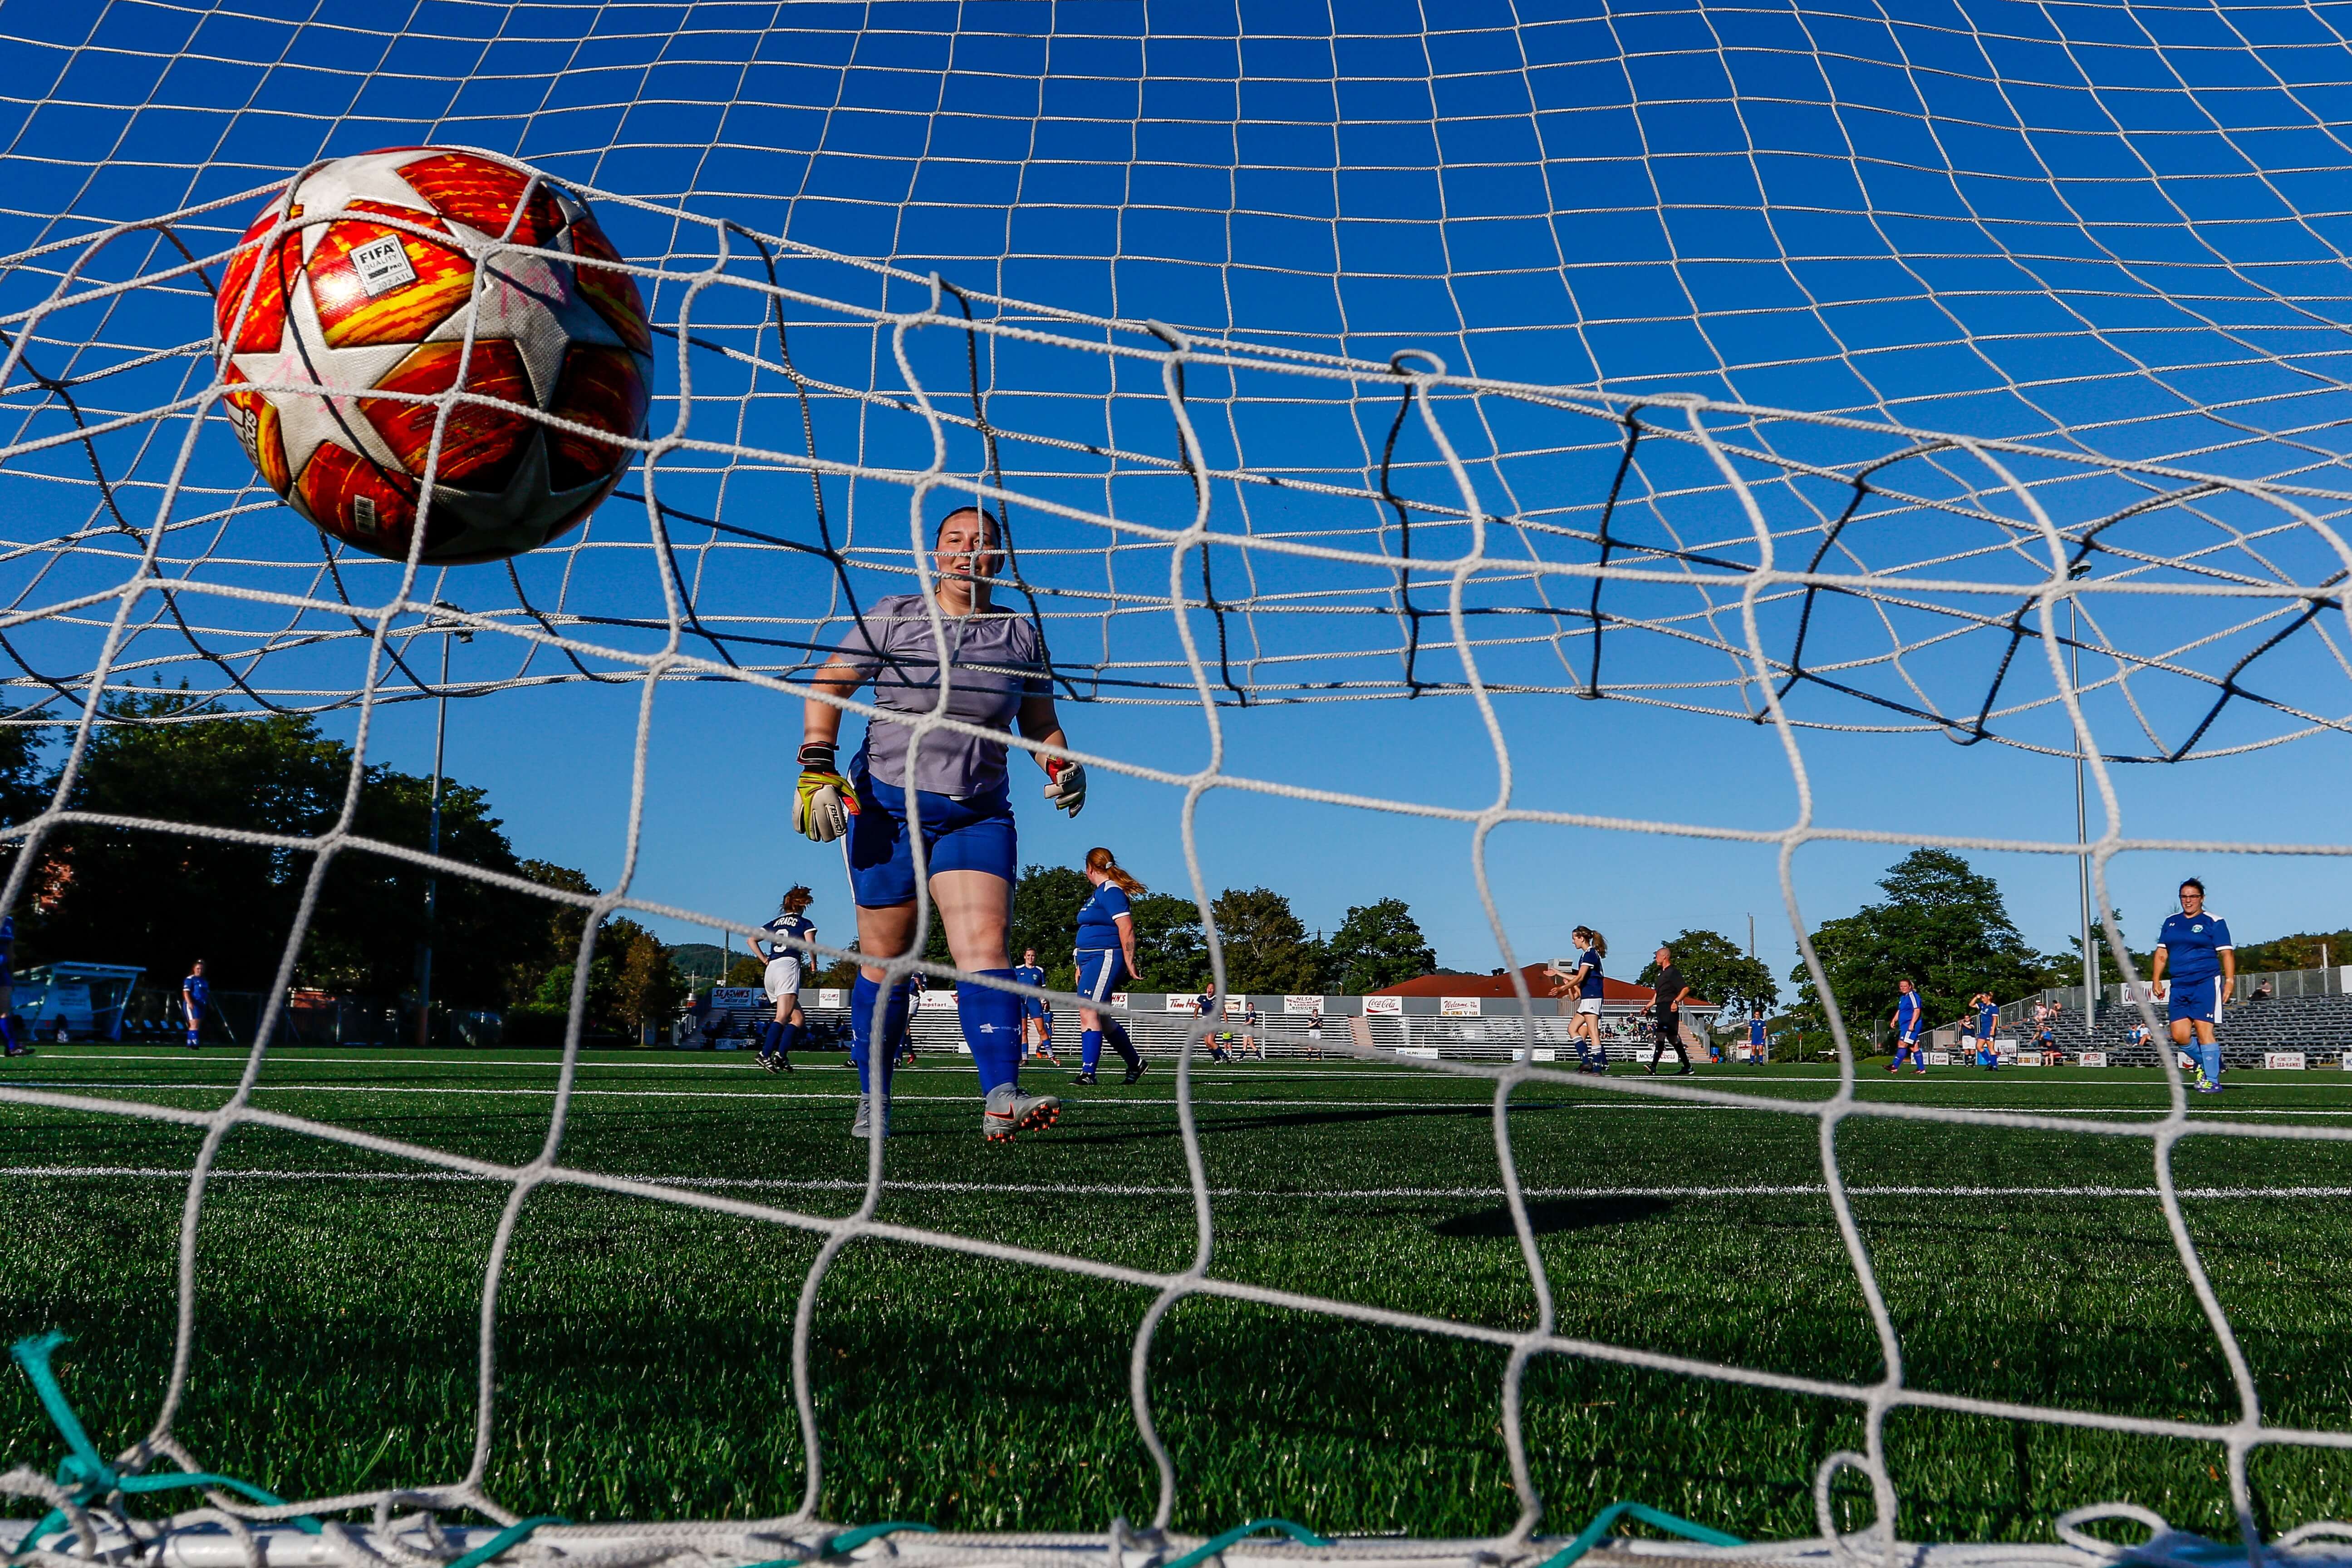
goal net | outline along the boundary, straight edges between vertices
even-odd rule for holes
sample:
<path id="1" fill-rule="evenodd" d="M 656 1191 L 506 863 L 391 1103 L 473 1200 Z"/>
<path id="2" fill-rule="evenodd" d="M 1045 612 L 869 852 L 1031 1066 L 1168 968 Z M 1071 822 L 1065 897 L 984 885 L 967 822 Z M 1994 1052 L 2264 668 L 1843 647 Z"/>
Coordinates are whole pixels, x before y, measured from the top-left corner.
<path id="1" fill-rule="evenodd" d="M 494 882 L 584 916 L 571 1035 L 541 1144 L 491 1155 L 254 1100 L 278 1002 L 240 1082 L 215 1100 L 0 1082 L 21 1169 L 75 1165 L 89 1128 L 137 1121 L 171 1151 L 186 1204 L 170 1277 L 139 1280 L 138 1312 L 176 1315 L 168 1378 L 107 1408 L 146 1435 L 118 1458 L 68 1418 L 69 1374 L 33 1403 L 4 1486 L 24 1503 L 23 1561 L 160 1552 L 210 1563 L 694 1560 L 736 1567 L 886 1552 L 955 1563 L 1068 1555 L 1189 1568 L 1207 1554 L 1560 1563 L 1591 1544 L 1589 1500 L 1547 1498 L 1523 1390 L 1545 1367 L 1571 1362 L 1640 1375 L 1640 1398 L 1665 1411 L 1673 1387 L 1751 1394 L 1780 1423 L 1843 1435 L 1809 1459 L 1788 1539 L 1756 1548 L 1702 1530 L 1675 1552 L 1897 1561 L 1911 1478 L 1888 1436 L 1906 1417 L 2063 1431 L 2209 1454 L 2227 1545 L 2173 1531 L 2163 1489 L 2080 1496 L 2053 1482 L 2019 1542 L 1937 1552 L 2203 1562 L 2326 1553 L 2340 1481 L 2266 1501 L 2265 1456 L 2341 1463 L 2342 1413 L 2272 1415 L 2174 1173 L 2190 1129 L 2243 1142 L 2247 1171 L 2326 1161 L 2348 1134 L 2324 1118 L 2191 1121 L 2168 1058 L 2165 1093 L 2137 1120 L 2000 1102 L 1874 1100 L 1858 1095 L 1855 1032 L 1810 944 L 1798 858 L 1816 846 L 1928 846 L 2089 864 L 2151 850 L 2343 856 L 2342 839 L 2273 837 L 2253 803 L 2228 820 L 2172 796 L 2128 821 L 2124 767 L 2338 747 L 2349 715 L 2344 428 L 2346 45 L 2328 6 L 1438 8 L 642 5 L 597 3 L 0 7 L 0 612 L 6 721 L 72 766 L 124 721 L 230 724 L 306 715 L 351 737 L 353 785 L 398 708 L 451 696 L 499 707 L 575 700 L 626 734 L 619 874 L 601 894 L 504 878 L 359 832 L 349 820 L 299 843 L 229 823 L 118 819 L 68 805 L 66 788 L 8 829 L 7 900 L 20 916 L 41 898 L 42 846 L 89 831 L 208 837 L 292 860 L 427 863 L 443 878 Z M 1825 1099 L 1721 1085 L 1576 1079 L 1538 1059 L 1401 1060 L 1333 1030 L 1328 1054 L 1484 1085 L 1514 1310 L 1491 1320 L 1402 1304 L 1369 1258 L 1311 1287 L 1224 1265 L 1187 1037 L 1171 1132 L 1192 1242 L 1175 1264 L 1034 1242 L 989 1218 L 898 1216 L 889 1194 L 929 1177 L 921 1153 L 872 1144 L 847 1210 L 725 1183 L 783 1157 L 750 1148 L 700 1185 L 566 1158 L 596 921 L 615 914 L 751 932 L 729 912 L 646 892 L 647 780 L 675 741 L 667 718 L 758 740 L 760 753 L 699 807 L 773 817 L 811 677 L 878 596 L 931 595 L 930 529 L 972 503 L 1002 521 L 1003 596 L 1040 629 L 1068 729 L 1097 790 L 1132 789 L 1172 826 L 1221 984 L 1226 963 L 1197 816 L 1223 802 L 1314 812 L 1318 831 L 1364 837 L 1435 823 L 1455 838 L 1505 972 L 1545 958 L 1496 886 L 1498 842 L 1556 853 L 1593 835 L 1691 840 L 1754 857 L 1839 1047 Z M 649 431 L 612 498 L 576 529 L 509 562 L 447 567 L 374 558 L 325 537 L 280 501 L 239 448 L 210 323 L 231 251 L 264 205 L 313 162 L 382 147 L 465 146 L 535 171 L 593 207 L 654 327 Z M 500 1194 L 485 1265 L 466 1285 L 475 1426 L 450 1473 L 379 1475 L 341 1495 L 257 1500 L 174 1427 L 202 1333 L 205 1215 L 235 1199 L 214 1167 L 232 1136 L 284 1136 L 399 1174 L 488 1184 Z M 532 1497 L 493 1484 L 501 1413 L 501 1297 L 525 1215 L 552 1194 L 805 1238 L 764 1325 L 791 1403 L 746 1418 L 789 1434 L 798 1510 L 615 1510 L 592 1522 L 541 1521 Z M 821 1403 L 813 1324 L 846 1256 L 877 1246 L 1116 1288 L 1126 1405 L 1112 1424 L 1147 1457 L 1148 1495 L 1128 1515 L 919 1536 L 894 1521 L 828 1513 L 825 1459 L 842 1428 L 873 1414 Z M 1907 1352 L 1839 1154 L 1858 1126 L 2127 1149 L 2151 1234 L 2197 1342 L 2223 1365 L 2220 1407 L 2161 1410 L 2074 1385 L 2020 1394 L 1906 1374 Z M 1630 1103 L 1801 1131 L 1801 1184 L 1866 1315 L 1873 1366 L 1843 1373 L 1675 1352 L 1645 1335 L 1566 1329 L 1514 1103 L 1565 1082 Z M 1155 1403 L 1155 1352 L 1187 1305 L 1391 1331 L 1486 1357 L 1447 1396 L 1477 1404 L 1503 1455 L 1486 1533 L 1223 1538 L 1191 1508 Z M 1824 758 L 2051 758 L 2036 789 L 2079 758 L 2091 791 L 2087 832 L 1926 831 L 1817 810 Z M 1605 742 L 1647 755 L 1668 736 L 1704 781 L 1710 749 L 1747 735 L 1764 749 L 1652 809 L 1597 810 L 1556 741 L 1601 710 L 1640 710 Z M 1325 715 L 1380 726 L 1401 745 L 1458 749 L 1444 776 L 1322 765 Z M 170 710 L 125 713 L 117 699 L 159 685 Z M 735 1464 L 725 1439 L 661 1463 Z M 282 938 L 282 996 L 310 905 Z"/>

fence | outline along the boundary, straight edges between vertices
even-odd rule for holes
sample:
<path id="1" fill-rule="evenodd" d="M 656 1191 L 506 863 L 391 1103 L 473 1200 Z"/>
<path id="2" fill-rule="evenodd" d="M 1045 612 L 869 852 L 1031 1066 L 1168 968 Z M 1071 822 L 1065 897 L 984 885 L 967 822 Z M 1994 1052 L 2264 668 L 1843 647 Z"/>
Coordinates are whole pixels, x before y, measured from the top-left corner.
<path id="1" fill-rule="evenodd" d="M 1429 1057 L 1476 1060 L 1517 1059 L 1524 1051 L 1538 1061 L 1574 1059 L 1568 1030 L 1571 1019 L 1544 1000 L 1530 1016 L 1521 1016 L 1516 999 L 1482 998 L 1489 1010 L 1476 1016 L 1438 1013 L 1434 998 L 1371 998 L 1376 1005 L 1391 1001 L 1430 1003 L 1429 1007 L 1367 1014 L 1363 997 L 1327 996 L 1318 1039 L 1312 1031 L 1312 1015 L 1260 1008 L 1257 1024 L 1249 1024 L 1245 1014 L 1223 1016 L 1214 1026 L 1238 1050 L 1271 1058 L 1309 1057 L 1354 1044 L 1360 1023 L 1372 1047 Z M 1179 1050 L 1194 1026 L 1195 1013 L 1133 1008 L 1134 1003 L 1160 999 L 1153 994 L 1129 997 L 1130 1009 L 1118 1015 L 1139 1049 L 1149 1056 L 1170 1056 Z M 910 1019 L 909 1042 L 919 1053 L 961 1054 L 964 1047 L 952 992 L 929 993 Z M 1614 1062 L 1648 1058 L 1654 1047 L 1645 1016 L 1621 1003 L 1602 1016 L 1601 1039 L 1605 1052 Z M 803 992 L 803 1009 L 817 1035 L 809 1049 L 846 1048 L 849 1018 L 845 992 Z M 1053 1037 L 1056 1052 L 1074 1060 L 1081 1026 L 1076 1008 L 1053 1009 Z M 1684 1038 L 1693 1053 L 1704 1051 L 1707 1016 L 1686 1018 Z M 749 1048 L 751 1037 L 723 1035 L 708 1041 L 718 1048 Z"/>

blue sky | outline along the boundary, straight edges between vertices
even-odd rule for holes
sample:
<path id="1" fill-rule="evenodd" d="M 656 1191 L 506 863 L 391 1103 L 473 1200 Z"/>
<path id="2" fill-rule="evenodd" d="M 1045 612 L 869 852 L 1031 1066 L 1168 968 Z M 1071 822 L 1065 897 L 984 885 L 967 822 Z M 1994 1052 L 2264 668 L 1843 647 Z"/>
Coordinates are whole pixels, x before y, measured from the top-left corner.
<path id="1" fill-rule="evenodd" d="M 700 345 L 663 365 L 654 425 L 743 447 L 751 461 L 683 451 L 658 466 L 678 573 L 702 612 L 744 632 L 818 641 L 840 582 L 797 551 L 816 540 L 798 421 L 744 247 L 698 293 L 723 221 L 1028 304 L 1370 363 L 1420 348 L 1464 374 L 1625 394 L 1687 393 L 2341 491 L 2351 65 L 2331 6 L 1622 5 L 1447 6 L 1439 28 L 1404 6 L 338 5 L 57 5 L 0 3 L 0 245 L 17 252 L 266 184 L 315 158 L 424 141 L 490 146 L 608 193 L 599 209 L 627 256 L 661 268 L 653 312 Z M 1063 321 L 1066 347 L 984 339 L 982 363 L 1030 576 L 1074 677 L 1172 679 L 1166 550 L 1042 503 L 1167 526 L 1190 513 L 1157 366 L 1079 351 L 1146 335 Z M 2072 835 L 2072 770 L 2063 759 L 1993 742 L 1960 747 L 1902 709 L 1969 719 L 2003 662 L 2008 600 L 1888 584 L 1886 602 L 1821 601 L 1806 657 L 1853 667 L 1790 698 L 1802 731 L 1819 826 L 2047 840 Z M 1734 589 L 1614 582 L 1603 701 L 1539 690 L 1496 699 L 1523 806 L 1755 830 L 1785 826 L 1797 799 L 1778 739 L 1752 723 L 1654 704 L 1743 710 Z M 1264 699 L 1311 679 L 1358 680 L 1358 700 L 1224 709 L 1229 770 L 1286 783 L 1465 808 L 1494 797 L 1493 747 L 1458 690 L 1402 700 L 1392 574 L 1285 555 L 1274 545 L 1214 554 L 1234 650 L 1316 658 L 1244 669 Z M 839 878 L 786 824 L 797 706 L 785 694 L 719 682 L 665 687 L 655 706 L 638 895 L 751 921 L 789 880 L 814 881 L 824 935 L 847 931 Z M 1769 846 L 1519 825 L 1490 840 L 1488 869 L 1520 958 L 1546 957 L 1588 922 L 1629 953 L 1686 924 L 1746 935 L 1783 972 L 1795 955 Z M 1497 963 L 1461 824 L 1214 791 L 1199 818 L 1209 887 L 1271 885 L 1327 930 L 1352 902 L 1405 897 L 1450 965 Z M 625 836 L 637 689 L 580 683 L 509 689 L 452 705 L 451 769 L 489 789 L 521 851 L 615 876 Z M 2249 606 L 2114 592 L 2092 608 L 2138 682 L 2128 707 L 2112 659 L 2085 656 L 2093 727 L 2114 755 L 2167 755 L 2189 739 L 2222 678 L 2294 616 L 2291 593 Z M 1440 407 L 1489 513 L 1533 527 L 1490 548 L 1551 565 L 1590 563 L 1622 433 L 1603 416 L 1495 396 Z M 2340 842 L 2341 729 L 2249 753 L 2114 768 L 2127 834 L 2277 844 Z M 1192 367 L 1187 387 L 1211 466 L 1374 490 L 1395 384 Z M 1867 506 L 1824 567 L 2026 587 L 2050 567 L 1983 467 L 1948 454 L 1896 463 L 1887 482 L 1927 504 Z M 810 256 L 784 261 L 785 283 L 851 308 L 790 307 L 795 362 L 846 388 L 813 407 L 819 455 L 883 468 L 923 460 L 919 424 L 852 394 L 905 389 L 861 309 L 919 307 L 921 286 Z M 2109 586 L 2310 584 L 2335 569 L 2332 545 L 2263 506 L 2203 497 L 2118 524 L 2091 571 Z M 94 412 L 151 411 L 206 384 L 202 294 L 162 280 L 43 319 L 35 367 L 89 375 Z M 218 422 L 199 434 L 164 560 L 193 583 L 327 595 L 315 537 L 254 484 Z M 2338 861 L 2204 854 L 2118 859 L 2114 899 L 2141 942 L 2191 868 L 2244 939 L 2347 921 Z M 37 548 L 107 516 L 79 446 L 0 462 L 20 611 L 122 580 L 121 544 Z M 518 564 L 530 600 L 616 649 L 662 605 L 642 500 L 615 499 L 582 536 Z M 1749 526 L 1702 457 L 1661 434 L 1609 521 L 1617 564 L 1753 563 Z M 2348 711 L 2341 605 L 2260 657 L 2201 750 L 2252 745 Z M 1024 810 L 1024 859 L 1066 862 L 1105 841 L 1156 887 L 1182 890 L 1177 790 L 1106 773 L 1078 824 Z M 1480 636 L 1538 623 L 1567 640 L 1482 647 L 1486 679 L 1572 688 L 1590 671 L 1589 579 L 1489 579 Z M 1375 501 L 1221 484 L 1212 515 L 1221 533 L 1395 552 L 1402 533 Z M 905 587 L 906 488 L 885 474 L 828 483 L 826 521 L 862 596 Z M 1184 772 L 1207 755 L 1202 714 L 1173 705 L 1071 702 L 1065 718 L 1081 748 Z M 0 310 L 27 310 L 78 255 L 88 280 L 156 277 L 178 257 L 144 230 L 0 274 Z M 134 526 L 152 521 L 185 426 L 161 415 L 105 438 L 100 458 Z M 1982 853 L 2031 941 L 2054 948 L 2074 927 L 2071 858 Z M 1808 921 L 1850 911 L 1902 846 L 1813 844 L 1796 861 Z M 1422 556 L 1462 549 L 1452 487 L 1424 431 L 1409 421 L 1397 449 Z M 254 680 L 289 702 L 356 689 L 365 668 L 350 637 L 268 653 Z M 2147 485 L 2037 459 L 2014 466 L 2074 537 Z M 71 711 L 35 674 L 88 668 L 97 631 L 49 617 L 16 634 L 12 700 Z M 1902 440 L 1718 416 L 1724 438 L 1851 470 Z M 1841 504 L 1836 487 L 1781 473 L 1759 488 L 1785 563 L 1809 556 Z M 2042 650 L 2029 640 L 2003 676 L 2003 736 L 2061 746 Z M 131 656 L 168 679 L 222 684 L 149 595 Z M 422 772 L 431 754 L 428 704 L 383 706 L 370 754 Z M 562 662 L 490 637 L 458 653 L 461 680 L 562 675 Z M 504 570 L 475 566 L 424 591 L 522 624 Z M 187 595 L 214 647 L 247 647 L 275 621 L 251 605 Z M 909 350 L 926 388 L 961 393 L 965 338 L 932 327 Z M 55 437 L 69 416 L 17 374 L 5 441 Z M 177 226 L 200 254 L 230 242 L 243 205 Z M 347 559 L 343 586 L 362 605 L 392 591 L 391 568 Z M 1768 648 L 1793 648 L 1796 596 L 1763 610 Z M 983 471 L 977 437 L 954 431 L 950 472 Z M 1041 323 L 1036 310 L 981 301 L 982 321 Z M 792 658 L 738 644 L 740 658 L 789 676 Z M 1118 447 L 1112 460 L 1019 436 Z M 1419 673 L 1459 680 L 1442 647 Z"/>

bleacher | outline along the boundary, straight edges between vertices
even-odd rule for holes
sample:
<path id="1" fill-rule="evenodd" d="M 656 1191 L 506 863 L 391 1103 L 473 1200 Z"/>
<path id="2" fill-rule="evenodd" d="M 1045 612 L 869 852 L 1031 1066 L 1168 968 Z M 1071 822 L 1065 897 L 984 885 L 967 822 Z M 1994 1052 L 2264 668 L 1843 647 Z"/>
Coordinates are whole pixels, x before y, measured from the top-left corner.
<path id="1" fill-rule="evenodd" d="M 2221 1034 L 2225 1066 L 2238 1068 L 2261 1068 L 2268 1052 L 2302 1052 L 2310 1067 L 2336 1068 L 2352 1047 L 2352 970 L 2332 969 L 2240 975 L 2232 999 L 2225 1005 Z M 2005 1005 L 2001 1011 L 2001 1035 L 2016 1039 L 2021 1051 L 2032 1049 L 2038 1032 L 2032 1015 L 2036 1002 L 2057 1002 L 2063 1010 L 2053 1029 L 2054 1043 L 2071 1060 L 2085 1050 L 2105 1051 L 2111 1066 L 2158 1066 L 2158 1050 L 2168 1047 L 2168 1015 L 2163 1004 L 2156 1004 L 2157 1039 L 2137 1047 L 2130 1044 L 2130 1029 L 2142 1019 L 2139 1005 L 2126 1001 L 2123 986 L 2105 986 L 2095 1029 L 2084 1026 L 2081 988 L 2046 993 Z"/>

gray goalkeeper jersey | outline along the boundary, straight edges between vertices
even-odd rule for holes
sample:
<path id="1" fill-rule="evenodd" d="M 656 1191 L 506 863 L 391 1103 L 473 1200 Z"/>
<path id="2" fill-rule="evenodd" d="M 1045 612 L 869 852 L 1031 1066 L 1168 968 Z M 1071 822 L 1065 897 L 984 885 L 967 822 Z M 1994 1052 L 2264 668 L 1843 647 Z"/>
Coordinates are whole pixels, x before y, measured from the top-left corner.
<path id="1" fill-rule="evenodd" d="M 941 616 L 951 676 L 945 716 L 1011 734 L 1024 697 L 1050 692 L 1043 645 L 1032 622 L 1013 613 L 997 610 L 962 617 Z M 872 683 L 876 706 L 919 719 L 939 704 L 940 648 L 921 595 L 883 597 L 865 611 L 863 633 L 855 622 L 838 652 Z M 937 728 L 922 737 L 912 787 L 960 799 L 989 793 L 1005 777 L 1007 748 L 1005 742 Z M 911 724 L 879 716 L 869 722 L 864 751 L 871 777 L 907 788 Z"/>

